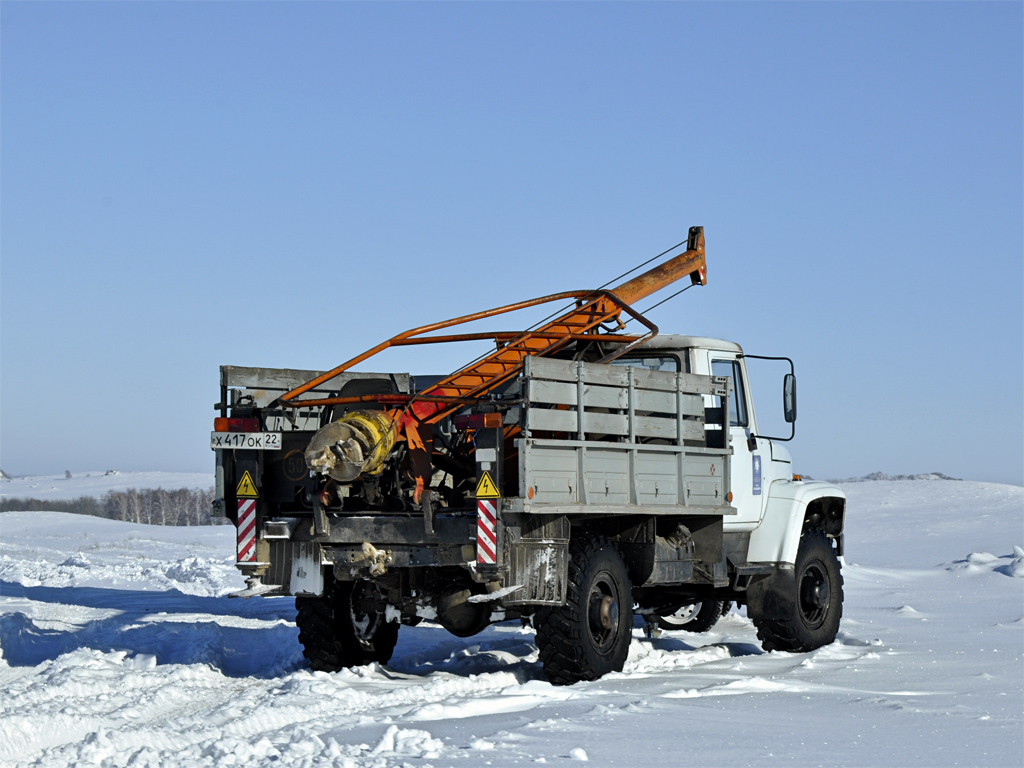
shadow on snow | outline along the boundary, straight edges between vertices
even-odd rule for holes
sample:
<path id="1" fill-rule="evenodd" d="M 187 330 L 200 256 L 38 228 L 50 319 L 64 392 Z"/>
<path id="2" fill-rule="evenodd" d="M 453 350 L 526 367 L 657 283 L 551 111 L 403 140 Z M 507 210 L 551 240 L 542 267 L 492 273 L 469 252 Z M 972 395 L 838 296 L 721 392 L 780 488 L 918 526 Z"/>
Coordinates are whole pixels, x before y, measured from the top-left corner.
<path id="1" fill-rule="evenodd" d="M 230 676 L 274 677 L 303 666 L 294 621 L 295 612 L 292 600 L 263 598 L 260 602 L 216 597 L 188 595 L 177 590 L 146 591 L 77 587 L 28 586 L 0 580 L 0 595 L 45 603 L 118 611 L 117 615 L 88 620 L 81 624 L 56 618 L 34 619 L 17 611 L 0 615 L 0 647 L 5 661 L 12 666 L 34 666 L 80 648 L 154 655 L 159 664 L 207 664 Z M 225 626 L 212 618 L 225 616 L 281 623 L 263 627 Z M 211 618 L 182 619 L 189 614 L 207 615 Z"/>
<path id="2" fill-rule="evenodd" d="M 205 664 L 230 677 L 275 678 L 306 668 L 294 623 L 295 609 L 291 598 L 263 598 L 248 600 L 188 595 L 178 590 L 148 591 L 79 587 L 26 586 L 0 580 L 0 595 L 43 603 L 118 611 L 115 615 L 78 622 L 71 620 L 62 623 L 59 616 L 34 619 L 19 611 L 0 615 L 0 644 L 5 662 L 12 666 L 35 666 L 81 648 L 127 652 L 130 656 L 152 655 L 159 664 Z M 380 671 L 425 677 L 440 672 L 462 677 L 502 671 L 515 673 L 525 679 L 544 679 L 532 631 L 521 631 L 511 622 L 490 627 L 474 637 L 458 638 L 432 623 L 402 629 L 393 659 Z M 634 642 L 646 642 L 659 651 L 693 652 L 701 647 L 673 634 L 647 640 L 634 637 Z M 722 643 L 733 657 L 763 654 L 758 646 L 746 643 Z M 220 618 L 266 621 L 264 626 L 230 626 Z"/>

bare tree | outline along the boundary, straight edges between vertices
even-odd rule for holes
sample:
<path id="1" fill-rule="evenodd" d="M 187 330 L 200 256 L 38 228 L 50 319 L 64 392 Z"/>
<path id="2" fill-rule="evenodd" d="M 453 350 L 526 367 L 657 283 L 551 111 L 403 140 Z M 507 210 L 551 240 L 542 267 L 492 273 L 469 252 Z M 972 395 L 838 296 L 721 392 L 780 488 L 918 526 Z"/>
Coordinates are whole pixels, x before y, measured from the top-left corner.
<path id="1" fill-rule="evenodd" d="M 128 497 L 128 512 L 130 521 L 136 523 L 142 523 L 142 506 L 140 494 L 136 489 L 128 489 L 126 493 Z"/>
<path id="2" fill-rule="evenodd" d="M 170 506 L 171 502 L 170 495 L 165 489 L 158 489 L 157 494 L 157 502 L 159 513 L 159 525 L 168 525 L 168 514 L 170 510 Z"/>
<path id="3" fill-rule="evenodd" d="M 124 492 L 109 491 L 104 497 L 104 508 L 111 519 L 126 521 L 129 519 L 129 507 L 128 494 Z"/>
<path id="4" fill-rule="evenodd" d="M 69 507 L 68 511 L 99 515 L 112 519 L 139 523 L 184 526 L 222 524 L 221 519 L 215 520 L 211 518 L 213 489 L 128 489 L 124 491 L 108 491 L 99 503 L 88 504 L 89 499 L 79 499 L 73 509 Z M 4 509 L 24 508 L 13 503 L 4 505 Z M 17 500 L 19 505 L 27 504 L 38 500 Z M 39 507 L 23 507 L 44 509 L 48 507 L 42 502 L 38 502 Z"/>

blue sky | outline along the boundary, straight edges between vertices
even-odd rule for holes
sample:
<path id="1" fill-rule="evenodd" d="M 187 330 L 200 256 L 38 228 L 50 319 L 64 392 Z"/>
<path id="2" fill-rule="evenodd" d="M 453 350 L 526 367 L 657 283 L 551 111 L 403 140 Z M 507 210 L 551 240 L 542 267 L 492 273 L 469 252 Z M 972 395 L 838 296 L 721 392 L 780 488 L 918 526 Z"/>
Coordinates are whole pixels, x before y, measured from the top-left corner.
<path id="1" fill-rule="evenodd" d="M 652 312 L 662 331 L 732 338 L 751 353 L 794 357 L 800 386 L 800 419 L 792 448 L 798 469 L 817 477 L 936 471 L 972 479 L 1024 484 L 1024 64 L 1021 3 L 655 3 L 649 4 L 1 3 L 0 20 L 0 466 L 16 474 L 107 469 L 212 470 L 208 441 L 220 364 L 325 369 L 406 328 L 507 302 L 601 283 L 684 238 L 689 225 L 705 226 L 709 282 Z M 376 367 L 443 373 L 472 356 L 472 350 L 420 350 Z M 779 409 L 774 387 L 754 393 L 759 414 Z"/>

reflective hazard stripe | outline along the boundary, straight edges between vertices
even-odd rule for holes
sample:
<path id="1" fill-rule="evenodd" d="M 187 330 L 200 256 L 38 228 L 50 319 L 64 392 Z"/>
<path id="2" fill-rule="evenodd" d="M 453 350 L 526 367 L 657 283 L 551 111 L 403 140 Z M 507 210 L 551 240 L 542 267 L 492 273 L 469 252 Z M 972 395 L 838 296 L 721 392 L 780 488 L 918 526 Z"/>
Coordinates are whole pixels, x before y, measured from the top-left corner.
<path id="1" fill-rule="evenodd" d="M 496 515 L 497 501 L 492 499 L 478 499 L 477 556 L 477 562 L 485 564 L 496 564 Z"/>
<path id="2" fill-rule="evenodd" d="M 238 563 L 256 562 L 256 503 L 255 499 L 238 499 L 237 529 L 237 559 Z"/>

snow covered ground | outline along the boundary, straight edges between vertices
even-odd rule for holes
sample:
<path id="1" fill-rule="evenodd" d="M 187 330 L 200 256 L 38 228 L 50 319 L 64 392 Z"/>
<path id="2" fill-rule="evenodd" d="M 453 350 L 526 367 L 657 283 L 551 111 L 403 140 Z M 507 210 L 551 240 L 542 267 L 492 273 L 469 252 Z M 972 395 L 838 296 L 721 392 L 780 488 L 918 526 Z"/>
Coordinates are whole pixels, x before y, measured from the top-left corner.
<path id="1" fill-rule="evenodd" d="M 552 688 L 541 676 L 532 632 L 510 622 L 462 640 L 427 622 L 401 631 L 392 663 L 327 674 L 304 670 L 289 598 L 231 600 L 222 595 L 242 585 L 231 564 L 234 531 L 229 527 L 159 528 L 57 513 L 4 513 L 0 522 L 0 764 L 52 766 L 334 765 L 355 767 L 430 766 L 596 765 L 1017 766 L 1024 764 L 1024 532 L 1024 488 L 952 480 L 851 483 L 847 529 L 846 604 L 838 642 L 808 654 L 763 653 L 748 619 L 734 611 L 705 636 L 673 631 L 647 641 L 637 629 L 625 672 L 568 688 Z"/>
<path id="2" fill-rule="evenodd" d="M 72 499 L 84 496 L 100 497 L 109 491 L 123 491 L 129 489 L 206 489 L 214 487 L 214 477 L 212 473 L 179 473 L 152 471 L 140 472 L 116 472 L 108 474 L 103 471 L 75 473 L 70 480 L 63 475 L 16 477 L 0 481 L 0 496 L 10 498 L 33 498 L 47 501 Z"/>

